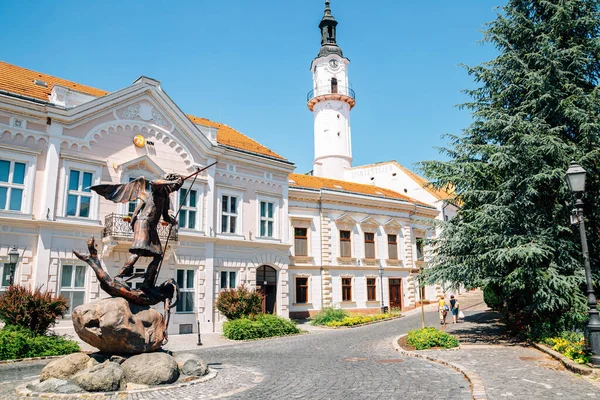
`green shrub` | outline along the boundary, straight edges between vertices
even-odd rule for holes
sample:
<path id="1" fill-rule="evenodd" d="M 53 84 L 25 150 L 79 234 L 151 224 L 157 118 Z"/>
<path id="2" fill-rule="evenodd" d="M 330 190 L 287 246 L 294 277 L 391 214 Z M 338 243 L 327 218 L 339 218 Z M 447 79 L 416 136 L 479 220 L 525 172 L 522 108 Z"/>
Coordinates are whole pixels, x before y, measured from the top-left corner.
<path id="1" fill-rule="evenodd" d="M 502 296 L 500 287 L 496 284 L 492 283 L 488 283 L 484 288 L 483 293 L 484 297 L 484 301 L 488 307 L 494 310 L 498 310 L 502 308 L 504 304 Z"/>
<path id="2" fill-rule="evenodd" d="M 459 346 L 459 341 L 454 337 L 445 332 L 439 331 L 438 329 L 431 327 L 409 331 L 407 335 L 407 344 L 408 344 L 418 350 L 428 349 L 433 347 L 450 348 Z"/>
<path id="3" fill-rule="evenodd" d="M 332 307 L 326 307 L 318 313 L 314 315 L 311 319 L 311 325 L 326 325 L 334 321 L 340 322 L 351 315 L 348 312 L 342 309 L 335 309 Z"/>
<path id="4" fill-rule="evenodd" d="M 56 335 L 38 335 L 26 328 L 14 326 L 5 326 L 0 332 L 0 360 L 17 359 L 22 358 L 46 356 L 64 355 L 80 351 L 79 345 L 74 341 L 68 340 Z"/>
<path id="5" fill-rule="evenodd" d="M 17 285 L 11 285 L 0 297 L 0 318 L 4 321 L 6 325 L 12 325 L 26 328 L 39 335 L 45 334 L 50 326 L 54 325 L 57 318 L 63 315 L 66 311 L 68 307 L 68 300 L 61 296 L 54 296 L 52 292 L 46 291 L 42 292 L 41 287 L 32 290 L 26 287 Z"/>
<path id="6" fill-rule="evenodd" d="M 587 349 L 585 343 L 585 339 L 582 333 L 565 331 L 559 337 L 545 338 L 544 343 L 552 347 L 552 349 L 566 356 L 579 364 L 585 364 L 591 362 L 591 354 Z"/>
<path id="7" fill-rule="evenodd" d="M 300 331 L 293 321 L 270 314 L 260 314 L 253 317 L 236 319 L 228 321 L 223 324 L 223 335 L 229 339 L 236 340 L 245 340 L 287 335 L 299 333 Z"/>
<path id="8" fill-rule="evenodd" d="M 245 285 L 243 285 L 236 289 L 226 290 L 220 293 L 217 301 L 216 306 L 220 313 L 224 315 L 229 320 L 233 320 L 256 315 L 262 312 L 263 297 L 261 293 L 249 290 Z"/>
<path id="9" fill-rule="evenodd" d="M 346 317 L 340 321 L 330 321 L 324 325 L 331 327 L 352 326 L 359 325 L 371 322 L 388 319 L 397 315 L 390 314 L 378 314 L 374 315 L 351 315 Z"/>

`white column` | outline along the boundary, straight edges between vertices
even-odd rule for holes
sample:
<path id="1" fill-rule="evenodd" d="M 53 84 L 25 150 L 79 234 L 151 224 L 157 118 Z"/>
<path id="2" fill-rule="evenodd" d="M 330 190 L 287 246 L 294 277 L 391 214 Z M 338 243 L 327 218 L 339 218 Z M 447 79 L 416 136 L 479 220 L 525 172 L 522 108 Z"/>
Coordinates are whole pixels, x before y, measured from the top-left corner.
<path id="1" fill-rule="evenodd" d="M 45 219 L 49 209 L 49 217 L 51 220 L 55 219 L 56 207 L 56 198 L 59 170 L 60 138 L 54 136 L 62 135 L 62 126 L 57 124 L 53 124 L 49 126 L 50 136 L 49 143 L 48 143 L 44 173 L 45 179 L 43 186 L 42 192 L 36 195 L 41 197 L 40 207 L 38 211 L 38 219 Z"/>
<path id="2" fill-rule="evenodd" d="M 51 265 L 51 245 L 53 229 L 49 227 L 40 227 L 37 241 L 36 254 L 33 274 L 34 286 L 35 287 L 43 285 L 45 290 L 51 290 L 55 292 L 59 289 L 57 288 L 58 276 L 58 265 Z"/>
<path id="3" fill-rule="evenodd" d="M 215 276 L 215 247 L 214 242 L 206 242 L 205 265 L 205 279 L 204 283 L 205 287 L 204 300 L 204 315 L 199 316 L 202 332 L 214 332 L 216 314 L 215 305 L 215 287 L 216 281 Z M 212 230 L 212 234 L 216 235 L 217 230 L 216 223 L 216 208 L 215 167 L 207 169 L 206 217 L 206 234 L 210 235 Z M 208 159 L 208 164 L 214 163 L 215 159 Z"/>

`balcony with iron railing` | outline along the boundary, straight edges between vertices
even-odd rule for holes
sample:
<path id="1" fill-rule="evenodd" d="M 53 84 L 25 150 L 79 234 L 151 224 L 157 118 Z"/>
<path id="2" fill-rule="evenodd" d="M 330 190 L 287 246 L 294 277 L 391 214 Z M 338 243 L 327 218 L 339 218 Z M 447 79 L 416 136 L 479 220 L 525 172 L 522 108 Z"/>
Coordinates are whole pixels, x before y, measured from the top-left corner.
<path id="1" fill-rule="evenodd" d="M 329 85 L 319 86 L 308 92 L 307 97 L 308 108 L 312 111 L 316 103 L 326 100 L 339 100 L 344 101 L 350 105 L 350 108 L 355 107 L 356 99 L 354 90 L 348 87 L 331 84 Z"/>
<path id="2" fill-rule="evenodd" d="M 127 215 L 113 213 L 106 216 L 103 233 L 103 238 L 111 238 L 112 240 L 123 241 L 133 241 L 133 231 L 130 224 L 131 216 Z M 164 244 L 168 236 L 170 242 L 174 242 L 178 241 L 178 226 L 174 225 L 171 230 L 169 224 L 165 224 L 162 220 L 157 227 L 159 237 Z"/>

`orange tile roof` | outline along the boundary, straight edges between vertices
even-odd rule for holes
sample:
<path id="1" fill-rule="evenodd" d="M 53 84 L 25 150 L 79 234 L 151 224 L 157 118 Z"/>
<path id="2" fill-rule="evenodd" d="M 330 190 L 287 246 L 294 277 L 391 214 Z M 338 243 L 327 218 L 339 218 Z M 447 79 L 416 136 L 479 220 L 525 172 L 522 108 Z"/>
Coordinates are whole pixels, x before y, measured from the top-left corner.
<path id="1" fill-rule="evenodd" d="M 266 147 L 236 130 L 226 125 L 203 118 L 196 117 L 191 115 L 187 115 L 190 120 L 194 123 L 215 128 L 217 128 L 217 143 L 224 145 L 229 146 L 251 152 L 261 154 L 280 159 L 284 159 L 284 158 Z"/>
<path id="2" fill-rule="evenodd" d="M 42 100 L 47 101 L 54 85 L 60 85 L 87 94 L 98 97 L 108 94 L 109 92 L 76 83 L 20 67 L 0 61 L 0 90 L 1 90 Z M 39 86 L 34 83 L 35 78 L 36 79 L 46 82 L 47 87 Z"/>
<path id="3" fill-rule="evenodd" d="M 59 85 L 84 93 L 94 96 L 99 97 L 109 94 L 110 92 L 105 91 L 27 69 L 0 61 L 0 89 L 5 91 L 38 99 L 48 101 L 54 85 Z M 193 123 L 200 124 L 217 128 L 217 142 L 220 144 L 255 153 L 272 157 L 284 160 L 284 158 L 266 147 L 228 126 L 202 118 L 189 115 L 188 116 Z M 39 86 L 34 83 L 35 78 L 36 79 L 46 82 L 47 87 Z"/>
<path id="4" fill-rule="evenodd" d="M 290 187 L 298 187 L 316 189 L 327 189 L 367 195 L 406 201 L 412 203 L 430 207 L 432 206 L 391 190 L 372 185 L 350 182 L 308 175 L 296 174 L 289 174 Z"/>

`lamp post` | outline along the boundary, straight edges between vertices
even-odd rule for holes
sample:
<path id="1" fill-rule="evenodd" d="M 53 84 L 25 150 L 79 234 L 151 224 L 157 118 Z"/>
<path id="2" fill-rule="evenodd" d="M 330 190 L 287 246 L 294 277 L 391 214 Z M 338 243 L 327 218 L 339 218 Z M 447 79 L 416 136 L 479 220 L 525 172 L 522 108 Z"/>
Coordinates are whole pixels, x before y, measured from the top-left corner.
<path id="1" fill-rule="evenodd" d="M 567 170 L 565 179 L 570 189 L 573 194 L 580 194 L 576 200 L 573 212 L 574 218 L 572 220 L 573 224 L 578 224 L 579 226 L 586 278 L 589 313 L 589 321 L 586 330 L 588 344 L 592 352 L 592 357 L 591 361 L 594 366 L 600 366 L 600 320 L 597 308 L 597 302 L 593 286 L 585 228 L 583 213 L 583 202 L 581 198 L 585 188 L 586 171 L 574 161 L 572 161 L 568 170 Z"/>
<path id="2" fill-rule="evenodd" d="M 8 254 L 9 262 L 9 285 L 12 286 L 14 282 L 14 277 L 16 266 L 18 262 L 19 258 L 19 253 L 16 247 L 17 246 L 12 245 L 14 246 L 9 250 Z"/>
<path id="3" fill-rule="evenodd" d="M 385 313 L 384 299 L 383 284 L 383 279 L 384 269 L 382 263 L 380 262 L 379 268 L 378 268 L 380 276 L 380 280 L 381 300 L 381 312 L 384 313 Z"/>

